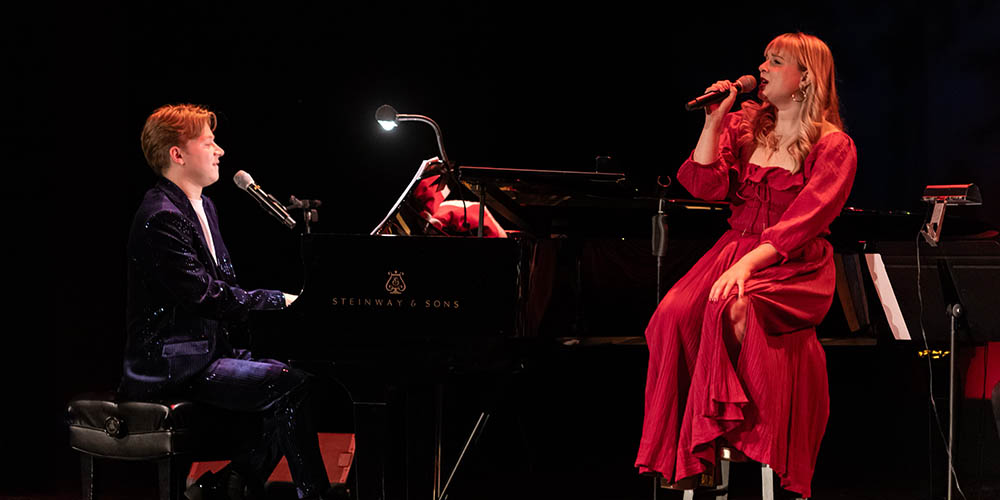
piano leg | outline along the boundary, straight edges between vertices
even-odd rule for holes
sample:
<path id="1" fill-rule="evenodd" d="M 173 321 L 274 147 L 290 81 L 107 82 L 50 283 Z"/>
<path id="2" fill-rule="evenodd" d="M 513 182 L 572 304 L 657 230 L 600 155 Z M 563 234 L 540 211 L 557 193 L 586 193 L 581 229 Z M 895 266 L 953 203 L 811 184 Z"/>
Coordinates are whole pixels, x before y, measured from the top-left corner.
<path id="1" fill-rule="evenodd" d="M 433 484 L 432 500 L 437 500 L 443 497 L 443 489 L 441 481 L 442 473 L 442 458 L 443 421 L 444 411 L 443 405 L 444 399 L 444 384 L 436 383 L 434 390 L 434 419 Z"/>
<path id="2" fill-rule="evenodd" d="M 356 401 L 354 405 L 356 441 L 356 452 L 354 464 L 356 485 L 356 499 L 361 500 L 386 500 L 385 468 L 386 444 L 386 403 L 379 401 Z"/>

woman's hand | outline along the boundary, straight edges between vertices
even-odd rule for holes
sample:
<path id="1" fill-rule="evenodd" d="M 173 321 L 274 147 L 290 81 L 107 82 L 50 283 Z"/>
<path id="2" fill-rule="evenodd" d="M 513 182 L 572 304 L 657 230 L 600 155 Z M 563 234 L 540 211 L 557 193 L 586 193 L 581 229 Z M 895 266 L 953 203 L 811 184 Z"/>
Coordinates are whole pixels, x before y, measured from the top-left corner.
<path id="1" fill-rule="evenodd" d="M 720 276 L 710 289 L 709 300 L 711 302 L 727 297 L 734 285 L 738 288 L 738 294 L 741 299 L 744 295 L 746 281 L 754 271 L 773 265 L 778 261 L 779 254 L 776 248 L 769 242 L 765 242 L 747 253 Z"/>
<path id="2" fill-rule="evenodd" d="M 722 118 L 727 114 L 734 104 L 738 92 L 732 82 L 726 80 L 717 82 L 706 89 L 705 94 L 713 91 L 728 92 L 730 95 L 722 101 L 716 104 L 712 104 L 705 106 L 706 124 L 710 123 L 715 124 L 721 123 Z"/>
<path id="3" fill-rule="evenodd" d="M 742 259 L 737 262 L 720 276 L 710 289 L 709 298 L 709 302 L 715 302 L 722 298 L 727 297 L 734 286 L 738 287 L 738 295 L 741 299 L 744 295 L 745 283 L 754 269 Z"/>
<path id="4" fill-rule="evenodd" d="M 726 80 L 717 82 L 706 89 L 706 93 L 716 90 L 730 92 L 729 96 L 719 103 L 710 105 L 705 107 L 705 123 L 697 144 L 692 154 L 692 158 L 696 163 L 709 164 L 716 160 L 719 156 L 719 139 L 723 117 L 732 108 L 737 93 L 732 83 Z"/>

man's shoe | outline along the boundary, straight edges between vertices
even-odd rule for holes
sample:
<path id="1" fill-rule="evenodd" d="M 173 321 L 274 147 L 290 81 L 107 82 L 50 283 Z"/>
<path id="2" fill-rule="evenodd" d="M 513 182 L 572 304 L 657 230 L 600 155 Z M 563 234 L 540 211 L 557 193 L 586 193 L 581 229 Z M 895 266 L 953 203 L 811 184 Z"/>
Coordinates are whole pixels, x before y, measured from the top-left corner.
<path id="1" fill-rule="evenodd" d="M 204 474 L 190 487 L 183 493 L 188 500 L 248 500 L 264 498 L 263 488 L 254 488 L 244 480 L 241 475 L 227 466 L 217 473 L 209 471 Z"/>
<path id="2" fill-rule="evenodd" d="M 222 495 L 218 487 L 219 477 L 214 473 L 208 470 L 189 487 L 184 491 L 184 497 L 190 500 L 221 500 L 226 498 Z"/>
<path id="3" fill-rule="evenodd" d="M 351 500 L 350 490 L 342 483 L 335 483 L 320 497 L 324 500 Z"/>
<path id="4" fill-rule="evenodd" d="M 327 490 L 319 494 L 310 495 L 300 500 L 350 500 L 351 498 L 350 491 L 345 484 L 339 483 L 334 483 Z"/>

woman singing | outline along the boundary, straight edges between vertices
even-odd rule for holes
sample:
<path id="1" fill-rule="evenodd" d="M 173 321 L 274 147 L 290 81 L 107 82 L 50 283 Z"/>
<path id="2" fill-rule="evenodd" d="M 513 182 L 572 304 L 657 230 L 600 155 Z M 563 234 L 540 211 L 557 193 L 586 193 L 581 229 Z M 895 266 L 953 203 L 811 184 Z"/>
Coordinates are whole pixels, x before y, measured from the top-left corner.
<path id="1" fill-rule="evenodd" d="M 823 238 L 847 199 L 856 171 L 856 150 L 841 121 L 831 52 L 825 43 L 814 36 L 798 33 L 778 36 L 765 49 L 758 90 L 761 103 L 746 102 L 738 112 L 729 113 L 737 92 L 729 81 L 716 82 L 707 90 L 730 91 L 730 96 L 717 106 L 706 108 L 705 123 L 695 150 L 680 168 L 676 178 L 695 196 L 707 200 L 728 200 L 731 206 L 730 229 L 663 298 L 646 329 L 649 357 L 643 431 L 636 463 L 642 473 L 660 474 L 672 483 L 709 470 L 715 464 L 717 447 L 723 443 L 758 462 L 770 465 L 780 475 L 782 487 L 808 497 L 817 455 L 830 410 L 825 355 L 814 330 L 830 307 L 835 287 L 835 271 L 831 244 Z"/>

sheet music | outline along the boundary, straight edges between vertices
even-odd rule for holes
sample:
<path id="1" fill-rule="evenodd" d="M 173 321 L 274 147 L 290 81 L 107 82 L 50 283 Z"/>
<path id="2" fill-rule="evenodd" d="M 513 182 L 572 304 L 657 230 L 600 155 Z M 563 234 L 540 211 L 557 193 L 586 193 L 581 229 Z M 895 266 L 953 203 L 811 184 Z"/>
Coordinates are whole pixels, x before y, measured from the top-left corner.
<path id="1" fill-rule="evenodd" d="M 894 338 L 898 340 L 912 340 L 905 322 L 883 262 L 881 254 L 865 254 L 867 265 Z"/>
<path id="2" fill-rule="evenodd" d="M 403 191 L 400 196 L 387 214 L 379 224 L 371 231 L 370 235 L 374 236 L 386 225 L 399 209 L 402 204 L 415 187 L 421 180 L 425 170 L 423 162 L 415 174 L 413 178 Z"/>

